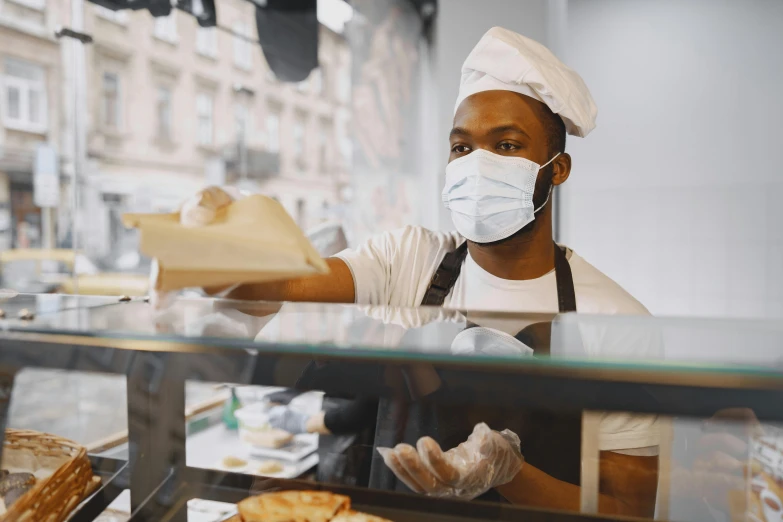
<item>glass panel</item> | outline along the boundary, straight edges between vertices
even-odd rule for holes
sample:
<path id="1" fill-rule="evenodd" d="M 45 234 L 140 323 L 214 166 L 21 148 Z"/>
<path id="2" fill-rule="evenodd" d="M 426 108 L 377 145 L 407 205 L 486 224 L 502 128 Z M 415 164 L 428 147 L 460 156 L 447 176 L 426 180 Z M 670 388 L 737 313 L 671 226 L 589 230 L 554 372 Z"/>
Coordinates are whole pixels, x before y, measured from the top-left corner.
<path id="1" fill-rule="evenodd" d="M 120 432 L 127 430 L 127 421 L 125 380 L 122 376 L 101 374 L 35 369 L 27 369 L 17 375 L 10 412 L 9 427 L 19 429 L 29 429 L 61 436 L 87 446 L 91 446 Z"/>
<path id="2" fill-rule="evenodd" d="M 297 160 L 301 161 L 304 159 L 305 147 L 305 127 L 304 116 L 298 115 L 294 123 L 293 135 L 294 145 L 294 154 Z"/>
<path id="3" fill-rule="evenodd" d="M 324 78 L 325 74 L 323 64 L 318 69 L 314 70 L 311 74 L 312 79 L 313 83 L 313 87 L 315 94 L 320 95 L 324 92 Z"/>
<path id="4" fill-rule="evenodd" d="M 252 65 L 252 49 L 251 44 L 249 41 L 249 29 L 244 23 L 236 23 L 233 27 L 234 35 L 233 39 L 234 63 L 237 67 L 244 69 L 251 69 Z"/>
<path id="5" fill-rule="evenodd" d="M 280 141 L 279 114 L 275 110 L 270 108 L 266 121 L 267 145 L 267 149 L 271 152 L 278 152 L 280 149 Z"/>
<path id="6" fill-rule="evenodd" d="M 6 88 L 7 96 L 7 105 L 8 117 L 15 120 L 21 119 L 21 93 L 19 88 L 9 84 Z"/>
<path id="7" fill-rule="evenodd" d="M 5 59 L 5 73 L 9 76 L 27 80 L 37 81 L 39 82 L 44 81 L 44 71 L 42 67 L 26 61 L 15 59 Z"/>
<path id="8" fill-rule="evenodd" d="M 213 100 L 212 96 L 205 94 L 200 94 L 197 100 L 198 128 L 198 140 L 200 145 L 211 145 L 213 138 Z"/>
<path id="9" fill-rule="evenodd" d="M 43 97 L 41 92 L 34 89 L 28 90 L 29 110 L 29 119 L 30 123 L 38 125 L 43 124 L 42 111 Z"/>
<path id="10" fill-rule="evenodd" d="M 167 87 L 160 87 L 158 91 L 158 133 L 160 137 L 171 139 L 171 127 L 172 109 L 171 105 L 172 101 L 171 96 L 171 90 Z"/>
<path id="11" fill-rule="evenodd" d="M 779 344 L 783 339 L 783 324 L 766 321 L 728 321 L 619 316 L 520 314 L 384 307 L 365 307 L 342 305 L 195 300 L 179 300 L 162 316 L 141 300 L 120 306 L 105 306 L 78 311 L 68 310 L 40 315 L 31 323 L 9 323 L 9 328 L 23 327 L 25 331 L 61 331 L 83 336 L 99 332 L 116 336 L 139 336 L 159 339 L 198 338 L 217 346 L 223 346 L 223 340 L 233 340 L 227 347 L 259 348 L 286 345 L 293 351 L 311 351 L 361 357 L 400 355 L 426 360 L 464 360 L 476 364 L 493 364 L 499 361 L 512 365 L 578 368 L 597 372 L 609 368 L 631 374 L 636 369 L 650 369 L 643 379 L 659 380 L 681 373 L 691 379 L 710 381 L 733 373 L 761 378 L 778 378 L 781 359 Z M 545 341 L 548 348 L 542 351 L 529 348 Z M 734 349 L 739 344 L 746 346 L 741 353 Z M 12 304 L 25 296 L 7 301 Z"/>
<path id="12" fill-rule="evenodd" d="M 22 306 L 35 317 L 4 320 L 2 326 L 24 336 L 48 332 L 25 352 L 28 366 L 57 360 L 58 352 L 81 365 L 101 361 L 111 346 L 124 347 L 113 355 L 135 351 L 128 385 L 129 437 L 156 436 L 156 459 L 169 463 L 182 444 L 186 463 L 196 469 L 161 470 L 161 477 L 173 477 L 171 497 L 152 496 L 141 508 L 147 519 L 159 520 L 198 499 L 231 503 L 270 489 L 324 488 L 350 495 L 355 509 L 402 521 L 426 511 L 435 520 L 520 520 L 522 506 L 576 511 L 583 491 L 594 491 L 598 514 L 693 521 L 756 517 L 764 521 L 764 504 L 774 511 L 783 457 L 779 408 L 772 400 L 783 378 L 777 361 L 783 328 L 775 322 L 655 319 L 650 317 L 562 316 L 306 304 L 179 300 L 163 315 L 141 300 L 113 304 L 110 299 L 19 295 L 2 302 L 8 318 L 16 317 Z M 106 404 L 94 407 L 95 378 L 73 377 L 85 388 L 76 404 L 79 414 L 59 415 L 70 408 L 67 393 L 47 401 L 58 409 L 45 416 L 24 415 L 27 397 L 20 397 L 10 416 L 18 426 L 57 429 L 82 441 L 109 427 L 104 407 L 125 412 L 114 400 L 115 385 L 101 394 Z M 475 477 L 457 487 L 440 479 L 423 484 L 421 472 L 405 472 L 377 448 L 398 448 L 401 442 L 422 453 L 430 445 L 429 436 L 445 451 L 447 465 L 456 453 L 461 477 Z M 37 373 L 18 382 L 40 381 L 45 391 L 59 374 Z M 70 335 L 82 336 L 92 353 L 87 357 L 65 351 L 80 342 Z M 172 421 L 181 414 L 182 433 L 159 420 Z M 476 457 L 476 439 L 493 450 Z M 3 357 L 19 349 L 4 338 Z M 137 407 L 152 403 L 159 409 L 152 416 Z M 606 405 L 608 409 L 584 408 L 585 401 Z M 661 414 L 672 407 L 683 413 L 676 416 Z M 451 498 L 485 501 L 452 504 Z M 46 340 L 56 343 L 41 352 Z M 435 461 L 422 461 L 428 471 Z M 117 380 L 99 377 L 105 385 Z M 733 350 L 741 341 L 744 353 Z"/>
<path id="13" fill-rule="evenodd" d="M 120 118 L 119 113 L 120 109 L 119 90 L 119 78 L 117 74 L 113 73 L 104 73 L 103 78 L 103 102 L 104 124 L 107 128 L 118 129 Z"/>
<path id="14" fill-rule="evenodd" d="M 174 9 L 170 15 L 163 17 L 156 17 L 154 24 L 154 35 L 158 38 L 172 43 L 176 42 L 177 38 L 176 11 Z"/>
<path id="15" fill-rule="evenodd" d="M 197 31 L 197 50 L 200 54 L 211 57 L 217 57 L 217 30 L 214 28 L 200 28 Z"/>

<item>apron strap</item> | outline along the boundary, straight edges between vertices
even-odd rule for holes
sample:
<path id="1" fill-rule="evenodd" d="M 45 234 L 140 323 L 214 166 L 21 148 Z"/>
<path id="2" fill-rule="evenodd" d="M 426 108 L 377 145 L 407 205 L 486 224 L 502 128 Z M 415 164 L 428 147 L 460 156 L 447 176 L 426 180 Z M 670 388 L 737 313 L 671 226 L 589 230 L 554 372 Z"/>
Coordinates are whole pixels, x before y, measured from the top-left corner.
<path id="1" fill-rule="evenodd" d="M 428 288 L 421 303 L 422 306 L 442 306 L 459 277 L 462 265 L 467 255 L 467 240 L 454 251 L 447 254 L 435 272 Z M 565 254 L 565 250 L 554 243 L 556 281 L 557 285 L 559 313 L 577 312 L 575 292 L 571 268 Z"/>
<path id="2" fill-rule="evenodd" d="M 457 280 L 460 274 L 461 268 L 467 255 L 467 241 L 464 241 L 455 251 L 447 253 L 443 260 L 435 272 L 432 278 L 429 286 L 421 303 L 422 306 L 442 306 L 446 298 L 451 291 Z"/>
<path id="3" fill-rule="evenodd" d="M 554 247 L 554 252 L 556 279 L 558 298 L 559 313 L 576 312 L 577 310 L 575 292 L 571 268 L 565 254 L 564 248 L 559 247 L 555 242 Z"/>

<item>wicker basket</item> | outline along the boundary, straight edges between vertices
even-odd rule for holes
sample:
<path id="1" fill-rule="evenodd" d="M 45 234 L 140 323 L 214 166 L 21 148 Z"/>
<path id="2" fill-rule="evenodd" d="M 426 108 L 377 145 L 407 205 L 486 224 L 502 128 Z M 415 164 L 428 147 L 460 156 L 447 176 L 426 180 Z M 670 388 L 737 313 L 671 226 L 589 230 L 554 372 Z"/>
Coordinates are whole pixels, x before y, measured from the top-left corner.
<path id="1" fill-rule="evenodd" d="M 28 462 L 39 465 L 44 469 L 51 467 L 53 472 L 47 478 L 39 478 L 33 488 L 15 502 L 0 519 L 9 522 L 60 522 L 65 520 L 71 512 L 100 482 L 93 479 L 92 471 L 85 448 L 71 441 L 54 435 L 28 430 L 6 429 L 3 456 L 3 465 Z M 37 470 L 26 470 L 32 472 Z"/>

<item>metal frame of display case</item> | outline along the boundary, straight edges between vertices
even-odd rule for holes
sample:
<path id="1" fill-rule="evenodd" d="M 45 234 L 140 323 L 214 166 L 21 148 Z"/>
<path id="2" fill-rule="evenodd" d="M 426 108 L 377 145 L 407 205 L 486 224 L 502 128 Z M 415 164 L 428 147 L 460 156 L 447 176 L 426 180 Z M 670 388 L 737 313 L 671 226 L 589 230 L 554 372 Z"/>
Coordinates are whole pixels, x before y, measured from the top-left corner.
<path id="1" fill-rule="evenodd" d="M 293 353 L 287 345 L 261 344 L 249 351 L 245 342 L 227 339 L 220 348 L 212 341 L 193 339 L 175 341 L 6 331 L 0 334 L 0 372 L 2 399 L 0 403 L 0 434 L 4 433 L 14 376 L 24 367 L 35 367 L 120 374 L 127 378 L 129 460 L 124 468 L 120 462 L 94 461 L 97 474 L 105 476 L 105 486 L 82 507 L 73 520 L 91 520 L 127 486 L 131 492 L 133 521 L 159 521 L 166 512 L 171 520 L 186 520 L 186 505 L 174 505 L 184 490 L 200 498 L 235 502 L 253 490 L 253 477 L 187 467 L 186 460 L 185 381 L 194 380 L 297 388 L 299 371 L 314 358 L 339 364 L 343 372 L 354 375 L 393 367 L 404 375 L 417 366 L 430 366 L 446 378 L 472 383 L 471 388 L 458 388 L 444 400 L 457 404 L 488 404 L 512 408 L 526 407 L 564 411 L 609 410 L 706 417 L 725 407 L 752 408 L 760 420 L 783 421 L 783 377 L 760 377 L 693 371 L 687 373 L 662 369 L 617 370 L 590 363 L 577 368 L 537 364 L 532 358 L 528 364 L 475 364 L 455 358 L 432 359 L 422 362 L 403 357 L 361 357 L 319 352 L 318 347 Z M 357 505 L 376 506 L 379 515 L 397 507 L 398 519 L 414 520 L 417 513 L 427 513 L 427 520 L 435 520 L 435 513 L 475 520 L 518 520 L 522 515 L 531 520 L 594 520 L 590 515 L 471 502 L 447 501 L 387 492 L 274 479 L 273 484 L 294 488 L 317 488 L 348 493 Z M 318 387 L 329 395 L 350 396 L 358 393 L 411 401 L 417 399 L 414 388 L 393 389 L 381 384 L 337 378 Z"/>

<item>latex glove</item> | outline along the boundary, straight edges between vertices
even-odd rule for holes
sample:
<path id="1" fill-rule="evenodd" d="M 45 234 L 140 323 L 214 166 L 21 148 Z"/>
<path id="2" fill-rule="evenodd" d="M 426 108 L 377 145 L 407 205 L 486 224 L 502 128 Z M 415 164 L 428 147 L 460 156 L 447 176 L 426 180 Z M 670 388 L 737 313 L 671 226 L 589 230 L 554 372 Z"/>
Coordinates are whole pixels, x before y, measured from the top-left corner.
<path id="1" fill-rule="evenodd" d="M 307 433 L 306 425 L 310 415 L 295 411 L 285 406 L 275 406 L 269 410 L 269 423 L 272 427 L 286 431 L 292 434 L 296 434 Z"/>
<path id="2" fill-rule="evenodd" d="M 377 448 L 386 464 L 402 482 L 415 492 L 433 496 L 466 499 L 474 499 L 494 487 L 508 483 L 519 472 L 525 460 L 519 451 L 520 441 L 516 434 L 508 430 L 501 432 L 493 431 L 484 422 L 476 425 L 472 433 L 467 440 L 458 446 L 444 453 L 438 444 L 431 437 L 424 437 L 418 440 L 416 449 L 406 444 L 398 444 L 394 449 L 386 448 Z"/>
<path id="3" fill-rule="evenodd" d="M 184 226 L 193 228 L 209 225 L 215 218 L 218 212 L 240 197 L 240 193 L 228 187 L 224 188 L 212 186 L 200 191 L 185 201 L 180 209 L 180 223 Z M 155 310 L 162 310 L 168 307 L 173 301 L 174 292 L 165 293 L 158 291 L 162 268 L 157 259 L 153 259 L 151 268 L 149 288 L 150 296 L 150 302 Z"/>

